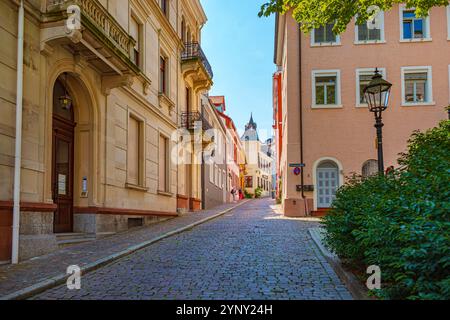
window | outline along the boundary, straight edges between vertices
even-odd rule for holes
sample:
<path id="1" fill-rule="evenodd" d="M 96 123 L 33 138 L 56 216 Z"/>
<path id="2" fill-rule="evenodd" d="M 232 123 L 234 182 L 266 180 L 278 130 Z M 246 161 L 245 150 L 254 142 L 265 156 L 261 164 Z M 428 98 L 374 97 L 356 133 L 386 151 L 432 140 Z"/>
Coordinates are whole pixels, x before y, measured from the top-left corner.
<path id="1" fill-rule="evenodd" d="M 311 34 L 311 45 L 315 46 L 320 45 L 326 45 L 337 44 L 340 42 L 340 38 L 337 34 L 336 36 L 333 31 L 334 23 L 330 24 L 328 24 L 324 26 L 322 26 L 313 30 Z"/>
<path id="2" fill-rule="evenodd" d="M 225 188 L 226 176 L 226 172 L 224 171 L 222 171 L 222 176 L 223 174 L 222 180 L 222 184 L 221 188 L 223 189 Z"/>
<path id="3" fill-rule="evenodd" d="M 377 17 L 373 21 L 372 25 L 369 29 L 367 22 L 363 22 L 362 24 L 357 24 L 355 29 L 356 33 L 356 43 L 371 43 L 384 41 L 384 13 L 380 12 Z"/>
<path id="4" fill-rule="evenodd" d="M 447 18 L 448 34 L 448 40 L 450 40 L 450 5 L 448 6 L 447 7 Z"/>
<path id="5" fill-rule="evenodd" d="M 246 176 L 245 179 L 245 187 L 248 188 L 253 188 L 253 177 L 251 176 Z"/>
<path id="6" fill-rule="evenodd" d="M 129 117 L 128 128 L 127 169 L 127 184 L 131 186 L 139 186 L 143 187 L 145 183 L 144 176 L 144 158 L 145 154 L 144 149 L 144 122 L 139 119 L 133 115 L 130 114 Z"/>
<path id="7" fill-rule="evenodd" d="M 169 0 L 161 0 L 161 10 L 163 11 L 164 15 L 168 16 L 168 12 Z"/>
<path id="8" fill-rule="evenodd" d="M 219 170 L 217 165 L 215 165 L 215 185 L 218 186 L 219 184 Z"/>
<path id="9" fill-rule="evenodd" d="M 214 184 L 214 167 L 213 163 L 210 163 L 209 166 L 209 179 L 211 184 Z"/>
<path id="10" fill-rule="evenodd" d="M 401 30 L 401 39 L 409 41 L 420 40 L 425 40 L 430 38 L 430 24 L 429 17 L 422 18 L 416 17 L 415 8 L 407 9 L 404 5 L 400 5 L 400 10 L 401 24 L 400 22 Z"/>
<path id="11" fill-rule="evenodd" d="M 141 27 L 139 23 L 136 19 L 136 18 L 132 16 L 130 20 L 130 34 L 132 37 L 136 42 L 132 52 L 131 60 L 133 61 L 135 65 L 140 66 L 141 66 L 141 58 L 140 51 L 141 45 L 140 41 L 141 41 L 140 33 Z"/>
<path id="12" fill-rule="evenodd" d="M 222 172 L 219 168 L 218 173 L 218 185 L 216 185 L 220 188 L 222 188 Z"/>
<path id="13" fill-rule="evenodd" d="M 363 178 L 367 178 L 376 175 L 378 172 L 378 161 L 376 160 L 367 160 L 363 165 L 362 170 L 362 174 Z"/>
<path id="14" fill-rule="evenodd" d="M 184 17 L 182 18 L 181 27 L 181 39 L 183 43 L 186 43 L 186 23 Z"/>
<path id="15" fill-rule="evenodd" d="M 186 112 L 190 112 L 191 108 L 191 97 L 190 90 L 187 86 L 186 89 Z"/>
<path id="16" fill-rule="evenodd" d="M 341 102 L 340 87 L 340 70 L 326 70 L 324 71 L 313 71 L 312 75 L 313 101 L 313 107 L 317 107 L 319 108 L 323 107 L 327 108 L 340 107 Z"/>
<path id="17" fill-rule="evenodd" d="M 370 83 L 375 72 L 375 68 L 366 68 L 364 69 L 357 69 L 356 72 L 356 106 L 359 107 L 367 107 L 367 103 L 365 99 L 364 92 L 365 87 Z M 386 69 L 382 68 L 378 68 L 378 69 L 381 73 L 384 79 L 386 79 Z"/>
<path id="18" fill-rule="evenodd" d="M 402 67 L 402 97 L 403 105 L 414 105 L 433 104 L 432 85 L 432 67 Z"/>
<path id="19" fill-rule="evenodd" d="M 160 93 L 167 95 L 167 60 L 165 57 L 161 56 L 160 59 Z"/>
<path id="20" fill-rule="evenodd" d="M 159 192 L 169 192 L 169 171 L 170 167 L 169 160 L 169 152 L 168 154 L 169 146 L 169 141 L 167 137 L 160 135 L 159 140 Z"/>

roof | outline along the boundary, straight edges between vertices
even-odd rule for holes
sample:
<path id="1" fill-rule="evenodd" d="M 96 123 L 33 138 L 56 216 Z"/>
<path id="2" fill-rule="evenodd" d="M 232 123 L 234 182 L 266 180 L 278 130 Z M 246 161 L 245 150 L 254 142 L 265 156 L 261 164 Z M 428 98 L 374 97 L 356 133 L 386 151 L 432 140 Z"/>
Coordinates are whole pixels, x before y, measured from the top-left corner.
<path id="1" fill-rule="evenodd" d="M 226 107 L 225 98 L 224 96 L 211 96 L 209 97 L 212 103 L 217 107 L 223 106 L 222 107 L 223 112 L 226 111 Z"/>
<path id="2" fill-rule="evenodd" d="M 241 139 L 241 140 L 248 141 L 259 141 L 259 137 L 257 131 L 257 125 L 253 118 L 253 117 L 252 113 L 249 122 L 245 127 L 245 131 L 246 130 Z"/>

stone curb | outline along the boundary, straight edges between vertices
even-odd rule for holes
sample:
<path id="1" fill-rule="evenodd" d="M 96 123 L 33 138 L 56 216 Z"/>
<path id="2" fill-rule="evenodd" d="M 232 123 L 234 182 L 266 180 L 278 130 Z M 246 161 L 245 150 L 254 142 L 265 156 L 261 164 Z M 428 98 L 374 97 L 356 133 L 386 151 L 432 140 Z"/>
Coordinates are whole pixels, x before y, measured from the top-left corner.
<path id="1" fill-rule="evenodd" d="M 237 205 L 211 216 L 185 226 L 174 230 L 152 239 L 130 247 L 129 248 L 117 253 L 103 258 L 81 267 L 81 273 L 86 274 L 94 271 L 104 266 L 134 253 L 162 240 L 184 232 L 207 222 L 215 219 L 228 213 L 249 202 L 251 200 L 245 200 Z M 55 276 L 31 286 L 1 297 L 0 300 L 24 300 L 57 286 L 65 283 L 70 275 L 64 274 L 59 275 Z"/>
<path id="2" fill-rule="evenodd" d="M 345 285 L 355 300 L 374 300 L 368 296 L 368 291 L 354 275 L 344 269 L 340 260 L 337 256 L 329 251 L 322 242 L 322 238 L 320 234 L 322 229 L 320 228 L 309 228 L 308 230 L 311 237 L 322 254 L 338 276 Z"/>

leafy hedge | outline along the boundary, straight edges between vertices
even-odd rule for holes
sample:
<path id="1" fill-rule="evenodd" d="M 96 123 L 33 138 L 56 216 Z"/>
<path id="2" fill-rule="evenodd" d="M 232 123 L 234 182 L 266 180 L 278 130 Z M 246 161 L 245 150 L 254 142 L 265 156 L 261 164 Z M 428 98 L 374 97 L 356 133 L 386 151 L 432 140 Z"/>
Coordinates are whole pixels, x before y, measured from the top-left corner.
<path id="1" fill-rule="evenodd" d="M 326 240 L 327 246 L 353 267 L 364 273 L 369 265 L 379 265 L 382 272 L 382 289 L 372 292 L 378 297 L 384 299 L 450 299 L 450 121 L 444 121 L 439 126 L 424 133 L 415 132 L 408 144 L 408 151 L 399 158 L 401 168 L 385 176 L 379 175 L 364 179 L 354 176 L 339 190 L 330 215 L 325 218 L 323 223 L 327 231 Z"/>
<path id="2" fill-rule="evenodd" d="M 261 198 L 263 191 L 264 190 L 260 187 L 258 187 L 255 191 L 255 198 Z"/>

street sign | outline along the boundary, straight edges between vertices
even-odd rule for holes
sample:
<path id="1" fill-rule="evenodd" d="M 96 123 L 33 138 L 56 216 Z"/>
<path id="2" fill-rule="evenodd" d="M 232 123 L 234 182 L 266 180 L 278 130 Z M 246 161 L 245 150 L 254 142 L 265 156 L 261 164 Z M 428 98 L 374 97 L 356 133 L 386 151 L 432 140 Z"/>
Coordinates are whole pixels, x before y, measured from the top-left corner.
<path id="1" fill-rule="evenodd" d="M 295 172 L 293 173 L 297 176 L 301 174 L 301 169 L 298 167 L 296 167 L 293 172 Z"/>
<path id="2" fill-rule="evenodd" d="M 289 167 L 294 168 L 302 168 L 306 166 L 305 164 L 290 164 Z"/>

